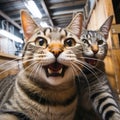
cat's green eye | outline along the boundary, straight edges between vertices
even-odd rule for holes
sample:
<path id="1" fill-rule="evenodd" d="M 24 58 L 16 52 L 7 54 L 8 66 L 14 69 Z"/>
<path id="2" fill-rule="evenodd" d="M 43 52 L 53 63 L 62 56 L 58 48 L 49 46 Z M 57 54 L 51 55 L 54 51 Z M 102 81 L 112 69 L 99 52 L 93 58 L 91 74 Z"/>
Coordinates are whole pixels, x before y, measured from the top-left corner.
<path id="1" fill-rule="evenodd" d="M 39 46 L 46 48 L 47 46 L 47 40 L 45 38 L 39 37 L 38 37 L 35 42 L 36 45 Z"/>
<path id="2" fill-rule="evenodd" d="M 64 41 L 64 44 L 66 47 L 70 47 L 75 46 L 76 42 L 73 38 L 69 38 Z"/>
<path id="3" fill-rule="evenodd" d="M 103 44 L 103 40 L 98 40 L 98 45 L 102 45 Z"/>

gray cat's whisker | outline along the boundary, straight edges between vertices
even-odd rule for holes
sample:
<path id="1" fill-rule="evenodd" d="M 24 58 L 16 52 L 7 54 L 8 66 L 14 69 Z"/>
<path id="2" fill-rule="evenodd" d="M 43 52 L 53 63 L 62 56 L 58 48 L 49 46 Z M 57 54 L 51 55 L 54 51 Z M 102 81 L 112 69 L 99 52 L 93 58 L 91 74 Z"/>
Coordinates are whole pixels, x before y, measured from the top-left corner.
<path id="1" fill-rule="evenodd" d="M 90 90 L 91 92 L 89 81 L 87 77 L 83 71 L 82 72 L 82 68 L 81 70 L 74 62 L 73 66 L 78 69 L 79 69 L 81 73 L 85 79 L 87 83 L 88 87 L 89 96 L 89 100 L 88 101 L 90 100 Z M 80 76 L 79 75 L 79 77 L 80 77 Z M 80 80 L 80 79 L 79 78 L 79 80 Z"/>
<path id="2" fill-rule="evenodd" d="M 102 62 L 105 62 L 102 60 L 97 58 L 87 57 L 80 57 L 83 58 L 87 59 L 91 60 L 89 59 L 94 60 Z"/>
<path id="3" fill-rule="evenodd" d="M 77 63 L 79 63 L 84 67 L 95 76 L 98 81 L 100 82 L 97 75 L 95 71 L 88 66 L 83 62 L 81 61 L 77 61 Z"/>
<path id="4" fill-rule="evenodd" d="M 90 69 L 94 67 L 94 69 L 92 69 L 95 72 L 95 70 L 98 70 L 99 72 L 104 74 L 104 71 L 103 71 L 98 68 L 96 66 L 94 66 L 86 62 L 85 62 L 84 63 L 86 66 L 89 67 Z M 94 70 L 94 69 L 96 69 Z"/>

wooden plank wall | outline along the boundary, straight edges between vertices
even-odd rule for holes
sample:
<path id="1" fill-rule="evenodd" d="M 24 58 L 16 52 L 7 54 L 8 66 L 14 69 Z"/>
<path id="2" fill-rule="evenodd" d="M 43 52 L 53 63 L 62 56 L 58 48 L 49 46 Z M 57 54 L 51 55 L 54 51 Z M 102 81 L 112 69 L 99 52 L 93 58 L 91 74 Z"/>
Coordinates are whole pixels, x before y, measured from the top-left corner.
<path id="1" fill-rule="evenodd" d="M 105 67 L 108 78 L 110 82 L 110 83 L 115 91 L 117 91 L 118 95 L 120 95 L 120 79 L 117 78 L 120 78 L 120 49 L 118 35 L 116 34 L 112 34 L 112 32 L 111 30 L 107 41 L 109 46 L 109 48 L 107 56 L 104 61 L 105 63 Z M 99 28 L 110 15 L 114 15 L 113 5 L 112 4 L 112 0 L 96 0 L 96 3 L 92 12 L 90 18 L 88 22 L 87 29 L 94 30 L 99 29 Z M 115 19 L 115 15 L 113 21 L 112 25 L 113 24 L 114 25 L 116 24 Z"/>

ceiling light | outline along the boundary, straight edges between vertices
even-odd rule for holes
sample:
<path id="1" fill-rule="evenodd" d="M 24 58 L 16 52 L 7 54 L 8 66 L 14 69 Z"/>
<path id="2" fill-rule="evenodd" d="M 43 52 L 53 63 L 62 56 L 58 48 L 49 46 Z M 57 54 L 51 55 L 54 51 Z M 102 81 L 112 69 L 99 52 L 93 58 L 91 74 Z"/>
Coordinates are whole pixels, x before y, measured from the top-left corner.
<path id="1" fill-rule="evenodd" d="M 23 40 L 20 38 L 9 32 L 5 30 L 0 29 L 0 35 L 1 35 L 15 41 L 21 43 L 23 43 Z"/>
<path id="2" fill-rule="evenodd" d="M 44 28 L 45 27 L 49 27 L 49 26 L 46 22 L 42 21 L 41 20 L 40 25 Z"/>
<path id="3" fill-rule="evenodd" d="M 33 0 L 25 0 L 25 2 L 24 3 L 27 8 L 31 13 L 34 17 L 42 18 L 42 15 L 39 10 L 36 4 Z"/>

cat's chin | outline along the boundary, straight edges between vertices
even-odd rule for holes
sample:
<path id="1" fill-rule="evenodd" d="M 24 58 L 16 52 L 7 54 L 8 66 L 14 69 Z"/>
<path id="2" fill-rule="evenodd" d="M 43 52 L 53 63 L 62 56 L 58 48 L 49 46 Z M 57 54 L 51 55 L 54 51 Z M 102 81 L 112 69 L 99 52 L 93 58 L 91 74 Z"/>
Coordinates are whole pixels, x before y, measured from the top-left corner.
<path id="1" fill-rule="evenodd" d="M 63 77 L 65 72 L 67 68 L 66 66 L 57 62 L 53 63 L 49 65 L 45 66 L 44 67 L 46 74 L 47 77 Z"/>

